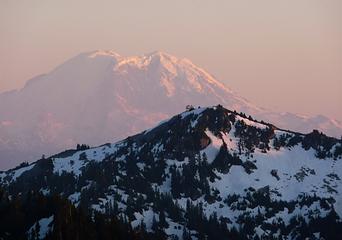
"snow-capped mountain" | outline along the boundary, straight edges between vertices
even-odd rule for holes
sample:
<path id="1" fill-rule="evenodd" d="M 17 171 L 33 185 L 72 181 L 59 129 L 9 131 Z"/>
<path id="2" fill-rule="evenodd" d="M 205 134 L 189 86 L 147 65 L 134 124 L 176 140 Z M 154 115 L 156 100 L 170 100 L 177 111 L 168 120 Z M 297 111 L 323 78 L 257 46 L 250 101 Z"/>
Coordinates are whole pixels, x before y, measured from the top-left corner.
<path id="1" fill-rule="evenodd" d="M 77 206 L 111 215 L 120 215 L 130 222 L 133 228 L 138 228 L 144 225 L 148 231 L 162 230 L 172 239 L 207 239 L 306 239 L 338 239 L 341 235 L 342 220 L 342 141 L 325 135 L 317 131 L 305 134 L 280 129 L 271 124 L 257 121 L 243 114 L 228 110 L 219 105 L 215 107 L 191 109 L 162 122 L 155 127 L 116 143 L 109 143 L 93 148 L 80 145 L 78 150 L 68 150 L 30 164 L 24 164 L 12 170 L 0 173 L 0 185 L 11 195 L 24 194 L 28 191 L 39 191 L 47 195 L 60 194 L 69 199 Z"/>
<path id="2" fill-rule="evenodd" d="M 225 107 L 250 114 L 259 119 L 263 119 L 282 127 L 309 133 L 314 128 L 320 129 L 326 133 L 335 136 L 340 136 L 342 132 L 341 124 L 337 122 L 324 117 L 308 118 L 288 113 L 276 113 L 258 107 L 239 96 L 212 76 L 186 59 L 180 59 L 162 52 L 155 52 L 140 56 L 124 57 L 111 51 L 95 51 L 88 53 L 83 53 L 67 61 L 46 75 L 42 75 L 28 81 L 25 87 L 20 90 L 13 91 L 0 94 L 0 169 L 11 167 L 24 160 L 32 160 L 43 154 L 48 154 L 83 143 L 95 145 L 124 138 L 152 126 L 158 122 L 183 110 L 186 105 L 203 106 L 221 104 Z"/>

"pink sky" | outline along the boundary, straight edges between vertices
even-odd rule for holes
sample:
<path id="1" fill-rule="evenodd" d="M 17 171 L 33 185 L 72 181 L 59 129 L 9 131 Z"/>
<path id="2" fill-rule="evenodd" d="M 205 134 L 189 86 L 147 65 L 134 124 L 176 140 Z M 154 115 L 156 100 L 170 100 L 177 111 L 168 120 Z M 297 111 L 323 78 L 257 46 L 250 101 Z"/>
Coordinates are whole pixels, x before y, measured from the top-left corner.
<path id="1" fill-rule="evenodd" d="M 248 1 L 196 1 L 192 0 L 174 1 L 86 1 L 82 0 L 72 1 L 67 0 L 53 1 L 30 0 L 20 1 L 2 0 L 0 6 L 0 92 L 16 88 L 21 88 L 28 79 L 39 74 L 47 72 L 67 59 L 81 52 L 99 49 L 112 49 L 122 55 L 137 55 L 156 50 L 162 50 L 180 57 L 186 57 L 207 70 L 234 90 L 259 105 L 281 111 L 287 111 L 305 114 L 322 114 L 342 120 L 342 0 L 298 0 L 280 1 L 270 0 Z"/>

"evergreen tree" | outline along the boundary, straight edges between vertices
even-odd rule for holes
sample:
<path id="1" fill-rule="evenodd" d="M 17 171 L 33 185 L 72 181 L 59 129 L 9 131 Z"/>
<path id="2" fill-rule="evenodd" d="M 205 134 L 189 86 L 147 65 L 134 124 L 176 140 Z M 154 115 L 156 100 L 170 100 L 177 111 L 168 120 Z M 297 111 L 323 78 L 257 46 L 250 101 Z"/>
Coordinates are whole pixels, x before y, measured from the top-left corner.
<path id="1" fill-rule="evenodd" d="M 165 213 L 164 211 L 160 211 L 159 218 L 159 224 L 160 228 L 168 228 L 169 224 L 167 222 L 165 218 Z"/>
<path id="2" fill-rule="evenodd" d="M 157 232 L 159 229 L 158 223 L 156 219 L 154 214 L 153 213 L 152 225 L 151 229 L 155 232 Z"/>
<path id="3" fill-rule="evenodd" d="M 183 240 L 191 240 L 192 238 L 191 237 L 191 233 L 185 228 L 187 227 L 183 227 L 183 231 L 182 236 Z"/>

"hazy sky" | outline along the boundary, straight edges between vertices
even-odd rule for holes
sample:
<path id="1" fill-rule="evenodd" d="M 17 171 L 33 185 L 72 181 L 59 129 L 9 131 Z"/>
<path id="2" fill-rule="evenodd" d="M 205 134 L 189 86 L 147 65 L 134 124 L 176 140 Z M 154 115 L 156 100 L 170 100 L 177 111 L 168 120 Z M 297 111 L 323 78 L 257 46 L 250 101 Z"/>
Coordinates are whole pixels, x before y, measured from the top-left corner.
<path id="1" fill-rule="evenodd" d="M 47 72 L 67 59 L 81 52 L 99 49 L 111 49 L 122 55 L 138 55 L 156 50 L 162 50 L 180 57 L 187 57 L 196 64 L 204 68 L 241 95 L 261 106 L 268 107 L 276 110 L 307 114 L 322 114 L 342 120 L 342 0 L 336 0 L 238 0 L 206 1 L 192 0 L 168 1 L 156 0 L 132 1 L 38 0 L 0 0 L 0 92 L 22 87 L 27 80 L 36 75 Z"/>

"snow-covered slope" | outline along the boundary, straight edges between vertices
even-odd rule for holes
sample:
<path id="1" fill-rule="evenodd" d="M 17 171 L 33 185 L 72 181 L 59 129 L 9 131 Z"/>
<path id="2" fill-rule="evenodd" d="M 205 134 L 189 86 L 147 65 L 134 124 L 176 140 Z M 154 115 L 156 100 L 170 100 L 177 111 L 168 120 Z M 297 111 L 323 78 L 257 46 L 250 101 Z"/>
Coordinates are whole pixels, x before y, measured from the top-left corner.
<path id="1" fill-rule="evenodd" d="M 315 131 L 305 134 L 283 130 L 264 122 L 259 122 L 245 115 L 230 111 L 220 106 L 209 108 L 199 108 L 177 115 L 153 128 L 119 142 L 82 150 L 68 150 L 50 157 L 0 174 L 0 185 L 13 194 L 25 193 L 30 190 L 40 191 L 47 195 L 57 193 L 69 198 L 74 204 L 105 213 L 126 216 L 134 227 L 140 227 L 142 221 L 151 232 L 154 228 L 155 222 L 167 222 L 159 225 L 169 236 L 175 235 L 182 239 L 184 230 L 194 237 L 203 234 L 215 239 L 213 234 L 234 234 L 238 229 L 245 239 L 258 239 L 272 236 L 281 239 L 316 239 L 320 237 L 335 236 L 332 230 L 341 227 L 342 207 L 342 141 Z"/>
<path id="2" fill-rule="evenodd" d="M 46 75 L 39 76 L 29 81 L 23 89 L 0 94 L 0 169 L 16 165 L 18 161 L 31 160 L 43 154 L 47 154 L 74 146 L 78 143 L 96 145 L 101 143 L 120 139 L 150 127 L 161 120 L 171 116 L 183 110 L 187 104 L 204 106 L 220 104 L 228 108 L 243 112 L 279 125 L 280 127 L 309 132 L 315 127 L 331 135 L 340 136 L 342 132 L 341 124 L 326 118 L 307 118 L 288 113 L 284 114 L 275 113 L 259 108 L 238 95 L 205 71 L 186 59 L 180 59 L 162 52 L 154 52 L 140 56 L 124 57 L 112 51 L 95 51 L 87 53 L 83 53 L 67 61 Z"/>

